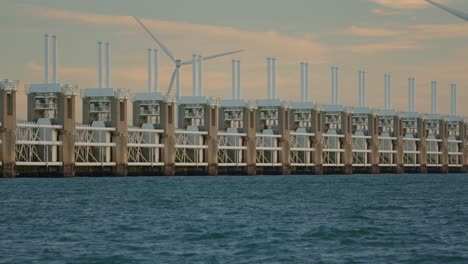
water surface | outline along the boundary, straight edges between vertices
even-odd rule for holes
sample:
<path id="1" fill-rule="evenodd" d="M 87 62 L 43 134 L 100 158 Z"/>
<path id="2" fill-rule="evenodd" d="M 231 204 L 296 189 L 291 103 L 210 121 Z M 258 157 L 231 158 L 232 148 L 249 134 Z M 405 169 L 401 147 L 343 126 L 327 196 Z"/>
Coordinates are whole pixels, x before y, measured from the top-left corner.
<path id="1" fill-rule="evenodd" d="M 468 263 L 468 175 L 392 175 L 364 176 L 351 176 L 245 177 L 163 177 L 42 179 L 0 179 L 0 263 L 245 263 Z"/>

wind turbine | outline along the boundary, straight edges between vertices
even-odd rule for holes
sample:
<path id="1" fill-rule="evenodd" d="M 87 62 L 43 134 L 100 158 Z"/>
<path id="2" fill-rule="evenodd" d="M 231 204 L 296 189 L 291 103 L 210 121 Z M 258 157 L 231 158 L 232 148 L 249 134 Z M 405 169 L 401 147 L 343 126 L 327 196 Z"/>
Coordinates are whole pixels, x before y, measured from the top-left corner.
<path id="1" fill-rule="evenodd" d="M 448 12 L 464 20 L 468 21 L 468 14 L 465 13 L 454 9 L 431 0 L 424 0 L 427 2 Z"/>
<path id="2" fill-rule="evenodd" d="M 135 15 L 134 18 L 149 35 L 161 48 L 166 54 L 175 64 L 175 68 L 172 74 L 166 96 L 170 96 L 175 80 L 176 84 L 176 98 L 180 98 L 180 67 L 184 65 L 188 65 L 192 64 L 195 68 L 195 62 L 194 64 L 195 57 L 190 60 L 184 61 L 180 59 L 176 59 L 176 58 L 170 50 L 150 31 Z M 198 58 L 199 66 L 199 95 L 201 95 L 201 76 L 202 78 L 201 70 L 202 72 L 201 65 L 201 61 L 205 61 L 225 56 L 241 52 L 244 50 L 237 50 L 235 51 L 231 51 L 203 57 L 199 56 Z M 195 69 L 193 73 L 195 79 Z"/>

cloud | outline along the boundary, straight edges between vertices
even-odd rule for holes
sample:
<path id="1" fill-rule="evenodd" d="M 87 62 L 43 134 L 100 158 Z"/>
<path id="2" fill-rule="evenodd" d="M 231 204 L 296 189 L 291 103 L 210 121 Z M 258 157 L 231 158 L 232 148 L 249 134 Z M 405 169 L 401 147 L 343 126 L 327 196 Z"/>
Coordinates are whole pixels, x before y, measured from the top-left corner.
<path id="1" fill-rule="evenodd" d="M 370 0 L 370 1 L 378 4 L 385 7 L 395 9 L 415 9 L 426 8 L 430 6 L 428 3 L 423 0 Z M 449 0 L 437 0 L 441 3 L 446 4 L 450 2 Z M 381 13 L 384 14 L 386 13 Z"/>
<path id="2" fill-rule="evenodd" d="M 362 27 L 352 26 L 348 28 L 339 33 L 345 35 L 350 35 L 366 37 L 391 37 L 399 35 L 403 34 L 402 33 L 402 31 L 382 28 L 374 28 Z"/>
<path id="3" fill-rule="evenodd" d="M 368 53 L 366 54 L 382 52 L 397 51 L 411 50 L 415 50 L 423 48 L 423 45 L 413 42 L 386 42 L 384 43 L 373 43 L 358 45 L 343 46 L 342 49 L 348 51 L 355 53 Z"/>
<path id="4" fill-rule="evenodd" d="M 338 34 L 365 37 L 383 38 L 386 37 L 395 37 L 395 39 L 415 40 L 436 39 L 442 39 L 459 38 L 468 37 L 468 24 L 464 23 L 462 24 L 426 24 L 412 25 L 405 27 L 401 27 L 397 29 L 393 28 L 351 26 L 339 32 Z"/>
<path id="5" fill-rule="evenodd" d="M 149 19 L 142 19 L 146 26 L 156 33 L 159 37 L 163 36 L 167 46 L 171 47 L 171 49 L 183 50 L 181 53 L 185 56 L 190 57 L 192 51 L 187 50 L 188 46 L 186 41 L 179 41 L 190 39 L 190 47 L 196 47 L 202 50 L 196 51 L 207 55 L 208 54 L 219 52 L 221 47 L 225 50 L 242 48 L 248 52 L 249 58 L 262 60 L 266 57 L 274 54 L 285 62 L 294 63 L 302 59 L 313 58 L 313 63 L 323 63 L 327 61 L 327 57 L 328 47 L 314 40 L 313 34 L 306 34 L 301 37 L 296 37 L 285 35 L 275 31 L 263 32 L 258 32 L 243 30 L 231 27 L 161 20 Z M 137 29 L 141 31 L 141 38 L 148 38 L 143 30 L 142 31 L 132 17 L 124 16 L 117 16 L 82 12 L 59 9 L 44 8 L 32 5 L 23 5 L 23 12 L 30 16 L 35 16 L 44 17 L 48 19 L 64 22 L 71 22 L 99 26 L 116 26 L 117 34 L 128 34 L 129 31 L 121 30 L 125 27 L 134 31 Z"/>

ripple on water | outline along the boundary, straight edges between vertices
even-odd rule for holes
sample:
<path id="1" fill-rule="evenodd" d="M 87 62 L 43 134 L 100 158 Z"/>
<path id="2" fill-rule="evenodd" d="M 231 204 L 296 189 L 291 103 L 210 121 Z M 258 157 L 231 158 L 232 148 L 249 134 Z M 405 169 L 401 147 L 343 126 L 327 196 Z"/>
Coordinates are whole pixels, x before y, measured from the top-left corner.
<path id="1" fill-rule="evenodd" d="M 50 263 L 270 263 L 468 263 L 468 195 L 468 177 L 461 175 L 396 176 L 392 175 L 364 176 L 350 176 L 318 177 L 238 177 L 122 178 L 28 179 L 0 180 L 0 263 L 45 262 Z"/>

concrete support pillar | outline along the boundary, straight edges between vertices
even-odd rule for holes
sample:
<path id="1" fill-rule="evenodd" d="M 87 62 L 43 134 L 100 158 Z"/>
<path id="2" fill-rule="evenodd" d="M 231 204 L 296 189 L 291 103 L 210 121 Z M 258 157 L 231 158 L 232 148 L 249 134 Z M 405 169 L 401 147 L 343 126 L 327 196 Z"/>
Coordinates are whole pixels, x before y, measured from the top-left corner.
<path id="1" fill-rule="evenodd" d="M 8 178 L 16 176 L 16 165 L 15 167 L 16 153 L 15 149 L 16 143 L 16 90 L 4 90 L 0 89 L 0 120 L 1 124 L 0 129 L 0 140 L 2 140 L 1 146 L 0 156 L 0 160 L 2 163 L 1 172 L 1 176 Z"/>
<path id="2" fill-rule="evenodd" d="M 468 131 L 468 124 L 464 122 L 461 128 L 463 132 L 461 134 L 462 137 L 461 138 L 463 142 L 463 156 L 462 160 L 463 172 L 467 173 L 468 171 Z"/>
<path id="3" fill-rule="evenodd" d="M 243 125 L 244 131 L 247 135 L 243 142 L 243 146 L 247 148 L 244 152 L 245 163 L 247 163 L 247 172 L 246 170 L 247 175 L 252 176 L 256 175 L 256 134 L 256 109 L 252 107 L 245 107 L 243 115 L 244 116 Z"/>
<path id="4" fill-rule="evenodd" d="M 112 134 L 112 142 L 117 145 L 112 149 L 112 161 L 116 163 L 116 165 L 114 168 L 114 176 L 127 176 L 128 172 L 128 166 L 127 168 L 128 160 L 127 145 L 128 141 L 127 106 L 128 100 L 127 98 L 114 96 L 111 101 L 112 121 L 112 125 L 116 130 Z"/>
<path id="5" fill-rule="evenodd" d="M 290 132 L 290 112 L 289 108 L 282 106 L 279 110 L 279 126 L 281 135 L 280 144 L 281 150 L 280 161 L 282 164 L 282 175 L 291 175 L 291 155 Z"/>
<path id="6" fill-rule="evenodd" d="M 399 174 L 403 174 L 404 172 L 404 148 L 403 143 L 404 145 L 403 136 L 402 123 L 401 118 L 395 116 L 394 120 L 395 128 L 394 130 L 397 138 L 396 143 L 396 144 L 393 149 L 397 151 L 396 158 L 396 168 L 395 173 Z"/>
<path id="7" fill-rule="evenodd" d="M 73 94 L 61 94 L 60 99 L 60 108 L 59 119 L 62 126 L 62 131 L 61 129 L 59 139 L 63 144 L 59 147 L 60 159 L 63 162 L 62 173 L 64 177 L 75 177 L 75 97 L 77 97 Z"/>
<path id="8" fill-rule="evenodd" d="M 447 121 L 441 119 L 440 124 L 440 134 L 442 141 L 440 147 L 440 152 L 442 152 L 441 159 L 442 168 L 441 169 L 441 173 L 448 173 L 449 170 L 448 163 L 449 158 L 448 153 L 449 150 L 448 145 L 448 125 Z"/>
<path id="9" fill-rule="evenodd" d="M 418 132 L 418 136 L 420 140 L 417 144 L 417 148 L 420 152 L 419 157 L 419 161 L 420 165 L 419 172 L 424 174 L 428 173 L 427 162 L 427 145 L 425 129 L 425 122 L 422 118 L 418 118 L 417 123 Z"/>
<path id="10" fill-rule="evenodd" d="M 205 159 L 208 163 L 208 175 L 213 176 L 218 175 L 218 142 L 217 138 L 218 134 L 219 107 L 219 106 L 215 104 L 207 104 L 204 111 L 206 123 L 205 121 L 205 131 L 209 132 L 205 139 L 205 145 L 209 146 L 205 153 Z"/>
<path id="11" fill-rule="evenodd" d="M 322 125 L 323 123 L 323 119 L 322 112 L 318 111 L 313 113 L 313 120 L 312 124 L 313 128 L 312 127 L 314 134 L 315 132 L 315 137 L 312 143 L 312 145 L 315 150 L 314 157 L 315 171 L 315 175 L 323 175 L 323 150 L 322 137 L 323 129 Z"/>
<path id="12" fill-rule="evenodd" d="M 344 155 L 344 168 L 343 173 L 346 174 L 352 174 L 352 164 L 353 160 L 352 149 L 352 117 L 349 113 L 343 112 L 342 115 L 342 129 L 344 133 L 343 143 Z"/>
<path id="13" fill-rule="evenodd" d="M 378 174 L 380 172 L 379 161 L 380 161 L 379 156 L 379 144 L 378 123 L 378 118 L 377 116 L 369 115 L 369 129 L 371 138 L 369 142 L 369 146 L 368 146 L 371 151 L 370 156 L 370 160 L 369 160 L 372 165 L 370 172 L 370 173 L 374 174 Z"/>
<path id="14" fill-rule="evenodd" d="M 174 176 L 176 171 L 175 170 L 175 149 L 176 141 L 175 136 L 175 132 L 176 114 L 175 116 L 176 108 L 176 102 L 172 101 L 165 100 L 162 105 L 161 112 L 161 127 L 164 131 L 164 133 L 161 140 L 164 147 L 162 151 L 162 160 L 164 163 L 164 176 Z"/>

